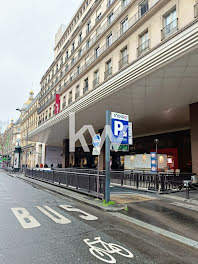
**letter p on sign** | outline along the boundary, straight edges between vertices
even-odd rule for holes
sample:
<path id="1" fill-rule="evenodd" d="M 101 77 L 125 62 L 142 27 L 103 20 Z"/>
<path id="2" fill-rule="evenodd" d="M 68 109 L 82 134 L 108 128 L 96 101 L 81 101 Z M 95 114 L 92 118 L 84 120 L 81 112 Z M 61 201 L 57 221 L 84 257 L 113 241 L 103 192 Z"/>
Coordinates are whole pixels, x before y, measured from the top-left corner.
<path id="1" fill-rule="evenodd" d="M 114 135 L 117 136 L 118 136 L 119 132 L 123 131 L 123 129 L 124 127 L 122 122 L 121 121 L 117 121 L 117 119 L 114 124 Z"/>

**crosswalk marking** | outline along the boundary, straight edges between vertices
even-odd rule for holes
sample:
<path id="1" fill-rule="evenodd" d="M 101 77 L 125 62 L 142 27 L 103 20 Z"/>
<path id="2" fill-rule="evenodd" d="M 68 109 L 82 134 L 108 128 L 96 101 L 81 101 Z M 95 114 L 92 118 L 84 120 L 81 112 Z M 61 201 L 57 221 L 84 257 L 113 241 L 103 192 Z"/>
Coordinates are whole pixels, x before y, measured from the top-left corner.
<path id="1" fill-rule="evenodd" d="M 56 223 L 59 224 L 67 224 L 71 223 L 71 221 L 54 210 L 48 206 L 43 206 L 48 210 L 46 210 L 43 208 L 39 206 L 36 206 L 39 210 L 47 216 Z M 48 212 L 49 211 L 58 217 L 59 218 L 54 217 L 53 215 Z"/>
<path id="2" fill-rule="evenodd" d="M 40 223 L 32 216 L 30 214 L 25 208 L 11 208 L 12 211 L 24 229 L 39 227 L 40 225 Z"/>

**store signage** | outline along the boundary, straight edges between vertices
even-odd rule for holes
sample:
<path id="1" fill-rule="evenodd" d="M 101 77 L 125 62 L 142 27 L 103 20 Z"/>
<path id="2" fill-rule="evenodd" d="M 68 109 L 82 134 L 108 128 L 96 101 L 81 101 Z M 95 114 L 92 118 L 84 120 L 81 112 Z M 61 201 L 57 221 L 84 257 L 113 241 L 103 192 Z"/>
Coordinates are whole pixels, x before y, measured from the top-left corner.
<path id="1" fill-rule="evenodd" d="M 111 122 L 112 132 L 114 137 L 112 139 L 112 143 L 119 144 L 129 144 L 129 117 L 128 115 L 112 112 L 111 115 Z"/>
<path id="2" fill-rule="evenodd" d="M 60 95 L 58 94 L 56 94 L 56 98 L 55 107 L 55 115 L 57 115 L 60 111 Z"/>
<path id="3" fill-rule="evenodd" d="M 156 173 L 157 171 L 157 157 L 156 152 L 151 152 L 151 172 L 152 172 Z"/>

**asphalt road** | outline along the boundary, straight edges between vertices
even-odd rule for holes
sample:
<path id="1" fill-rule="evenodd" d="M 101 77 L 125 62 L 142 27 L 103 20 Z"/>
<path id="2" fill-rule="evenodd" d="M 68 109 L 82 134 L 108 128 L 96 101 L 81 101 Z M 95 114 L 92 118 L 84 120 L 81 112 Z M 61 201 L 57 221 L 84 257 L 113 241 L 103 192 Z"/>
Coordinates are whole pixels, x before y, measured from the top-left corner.
<path id="1" fill-rule="evenodd" d="M 128 222 L 112 216 L 108 213 L 99 210 L 36 187 L 18 178 L 8 176 L 5 172 L 0 171 L 0 264 L 50 264 L 95 263 L 135 263 L 180 264 L 184 263 L 193 264 L 198 264 L 198 250 L 192 248 L 135 225 Z M 106 243 L 106 250 L 101 242 L 93 245 L 87 245 L 98 237 Z M 66 210 L 58 206 L 67 204 Z M 86 244 L 84 239 L 89 239 Z M 81 209 L 80 213 L 77 209 Z"/>

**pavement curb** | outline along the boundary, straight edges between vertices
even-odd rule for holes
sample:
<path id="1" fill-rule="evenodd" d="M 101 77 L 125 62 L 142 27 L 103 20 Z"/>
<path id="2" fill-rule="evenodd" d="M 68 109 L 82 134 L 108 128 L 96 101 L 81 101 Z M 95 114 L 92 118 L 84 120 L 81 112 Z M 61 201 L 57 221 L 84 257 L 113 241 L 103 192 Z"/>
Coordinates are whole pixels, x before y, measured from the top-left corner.
<path id="1" fill-rule="evenodd" d="M 192 200 L 193 199 L 188 199 L 184 198 L 171 195 L 165 196 L 167 195 L 161 195 L 161 199 L 162 198 L 169 200 L 175 200 L 191 204 L 198 205 L 198 201 Z"/>
<path id="2" fill-rule="evenodd" d="M 82 194 L 76 194 L 75 191 L 69 190 L 68 189 L 63 187 L 64 186 L 60 186 L 50 183 L 40 180 L 34 179 L 19 175 L 15 174 L 7 174 L 10 176 L 14 177 L 14 176 L 19 178 L 30 183 L 32 183 L 42 188 L 55 193 L 71 199 L 93 207 L 99 209 L 103 211 L 110 212 L 119 212 L 125 210 L 127 206 L 125 205 L 119 204 L 106 206 L 102 206 L 100 202 L 100 204 L 93 198 L 93 200 L 88 200 L 82 196 L 84 195 Z M 52 188 L 50 188 L 50 185 L 64 190 L 65 191 L 67 191 L 67 193 L 60 192 L 62 191 L 60 190 L 55 190 Z M 49 186 L 44 186 L 43 184 L 47 185 Z M 99 200 L 100 201 L 101 203 L 101 200 Z"/>

